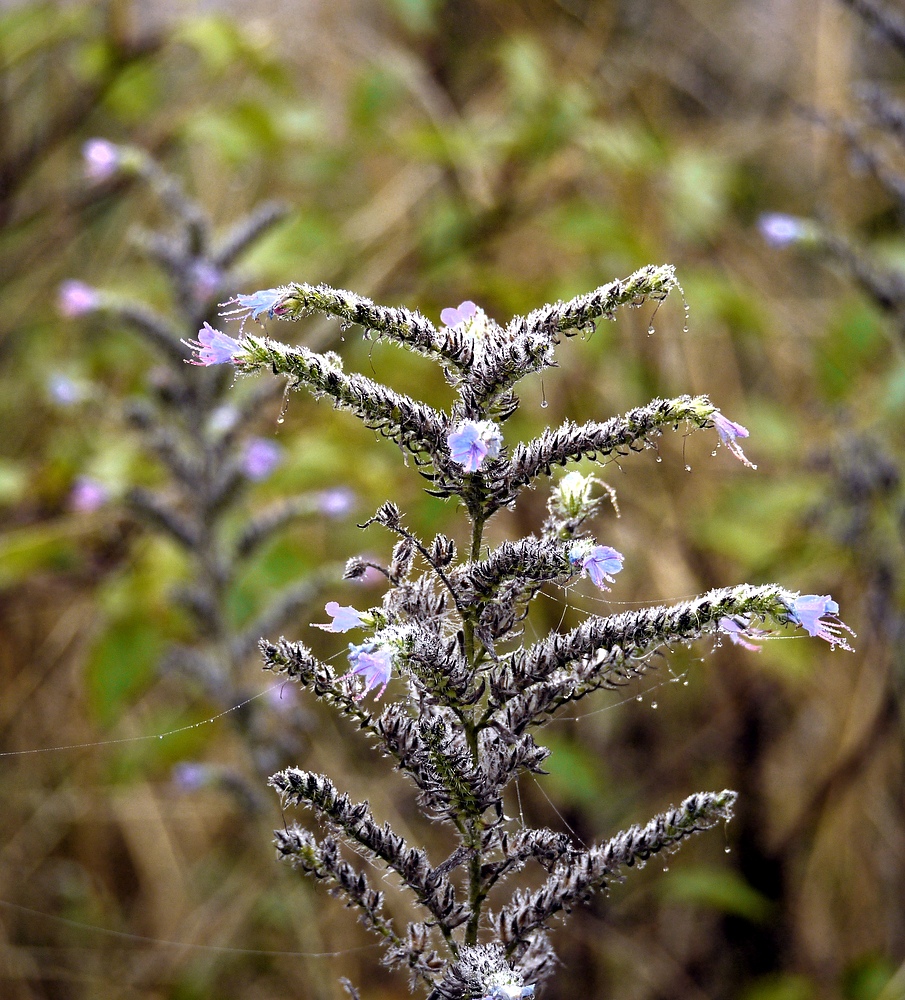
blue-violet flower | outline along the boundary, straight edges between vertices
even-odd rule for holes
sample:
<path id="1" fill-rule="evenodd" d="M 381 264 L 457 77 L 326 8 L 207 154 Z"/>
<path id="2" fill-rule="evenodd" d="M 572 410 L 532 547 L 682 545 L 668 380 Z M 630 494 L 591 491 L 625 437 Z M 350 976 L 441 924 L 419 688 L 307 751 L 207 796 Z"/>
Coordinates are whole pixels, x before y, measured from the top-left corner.
<path id="1" fill-rule="evenodd" d="M 364 681 L 364 688 L 356 697 L 356 701 L 380 685 L 374 698 L 379 699 L 383 693 L 390 679 L 393 664 L 392 651 L 389 647 L 370 642 L 359 645 L 349 644 L 349 658 L 352 668 L 343 677 L 360 676 Z"/>
<path id="2" fill-rule="evenodd" d="M 756 469 L 755 465 L 748 460 L 736 439 L 749 437 L 749 431 L 743 426 L 728 419 L 720 411 L 716 410 L 711 415 L 714 425 L 718 432 L 721 441 L 736 458 L 749 468 Z"/>
<path id="3" fill-rule="evenodd" d="M 325 607 L 326 613 L 333 618 L 333 622 L 326 624 L 316 624 L 312 626 L 323 630 L 336 633 L 348 631 L 353 628 L 362 628 L 371 623 L 366 622 L 361 612 L 350 606 L 340 606 L 337 601 L 327 602 Z"/>
<path id="4" fill-rule="evenodd" d="M 94 138 L 85 142 L 82 148 L 85 175 L 89 180 L 100 183 L 107 180 L 114 176 L 121 166 L 122 160 L 122 149 L 106 139 Z"/>
<path id="5" fill-rule="evenodd" d="M 749 651 L 760 652 L 763 647 L 747 640 L 752 639 L 758 639 L 769 634 L 766 630 L 751 627 L 749 623 L 742 618 L 723 617 L 719 620 L 718 624 L 721 631 L 728 636 L 733 643 L 742 647 Z"/>
<path id="6" fill-rule="evenodd" d="M 286 295 L 286 289 L 282 288 L 263 289 L 250 294 L 239 294 L 227 301 L 226 305 L 235 305 L 234 309 L 224 311 L 221 315 L 231 318 L 240 318 L 243 325 L 246 319 L 251 318 L 257 322 L 264 313 L 271 318 L 281 314 L 278 303 Z"/>
<path id="7" fill-rule="evenodd" d="M 479 470 L 485 458 L 495 459 L 499 456 L 502 440 L 498 427 L 491 421 L 477 421 L 466 420 L 459 423 L 447 437 L 452 459 L 463 466 L 466 472 L 472 473 Z"/>
<path id="8" fill-rule="evenodd" d="M 854 636 L 854 632 L 836 617 L 839 610 L 838 604 L 827 595 L 803 595 L 795 598 L 789 611 L 791 621 L 805 629 L 812 636 L 822 638 L 830 643 L 832 647 L 838 645 L 851 652 L 851 647 L 841 633 L 842 629 Z"/>
<path id="9" fill-rule="evenodd" d="M 267 438 L 255 437 L 248 440 L 243 451 L 241 462 L 242 470 L 246 477 L 254 481 L 261 481 L 269 477 L 283 459 L 284 449 L 277 443 Z"/>
<path id="10" fill-rule="evenodd" d="M 450 307 L 443 309 L 440 314 L 441 320 L 447 327 L 452 327 L 464 322 L 474 317 L 478 311 L 475 303 L 470 300 L 466 300 L 457 307 L 454 308 Z"/>
<path id="11" fill-rule="evenodd" d="M 197 358 L 188 360 L 188 363 L 198 366 L 204 366 L 232 362 L 242 348 L 239 342 L 233 338 L 212 327 L 206 321 L 199 332 L 197 340 L 184 340 L 183 343 L 197 353 Z"/>
<path id="12" fill-rule="evenodd" d="M 569 553 L 569 559 L 572 564 L 581 566 L 582 575 L 587 574 L 598 588 L 608 590 L 606 582 L 615 583 L 614 574 L 620 572 L 623 567 L 624 556 L 612 547 L 600 545 L 594 545 L 586 540 L 572 546 Z"/>

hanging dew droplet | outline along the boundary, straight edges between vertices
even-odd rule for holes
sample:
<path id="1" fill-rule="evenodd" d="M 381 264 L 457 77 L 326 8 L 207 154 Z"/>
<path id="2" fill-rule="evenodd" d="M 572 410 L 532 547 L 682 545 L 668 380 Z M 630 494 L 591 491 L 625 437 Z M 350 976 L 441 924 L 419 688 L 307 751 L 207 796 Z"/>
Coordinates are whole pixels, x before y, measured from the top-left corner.
<path id="1" fill-rule="evenodd" d="M 689 682 L 690 681 L 687 680 L 683 681 L 683 686 L 689 686 Z"/>
<path id="2" fill-rule="evenodd" d="M 715 449 L 711 452 L 711 456 L 714 457 L 717 455 L 717 450 Z"/>
<path id="3" fill-rule="evenodd" d="M 692 471 L 692 467 L 688 464 L 686 464 L 684 468 L 685 468 L 685 471 L 690 473 Z"/>
<path id="4" fill-rule="evenodd" d="M 657 464 L 658 463 L 662 463 L 663 460 L 661 456 L 658 455 L 656 459 Z"/>
<path id="5" fill-rule="evenodd" d="M 639 695 L 637 696 L 636 697 L 636 701 L 640 703 L 643 702 L 643 696 Z"/>
<path id="6" fill-rule="evenodd" d="M 658 708 L 658 703 L 655 701 L 651 703 L 651 708 L 655 710 Z"/>
<path id="7" fill-rule="evenodd" d="M 649 325 L 647 332 L 648 336 L 652 336 L 656 331 L 653 325 L 651 325 L 650 327 Z"/>
<path id="8" fill-rule="evenodd" d="M 548 401 L 545 399 L 543 399 L 540 404 L 540 407 L 546 409 L 549 405 Z"/>
<path id="9" fill-rule="evenodd" d="M 731 848 L 730 846 L 726 846 L 724 849 L 724 853 L 729 854 L 731 853 Z"/>

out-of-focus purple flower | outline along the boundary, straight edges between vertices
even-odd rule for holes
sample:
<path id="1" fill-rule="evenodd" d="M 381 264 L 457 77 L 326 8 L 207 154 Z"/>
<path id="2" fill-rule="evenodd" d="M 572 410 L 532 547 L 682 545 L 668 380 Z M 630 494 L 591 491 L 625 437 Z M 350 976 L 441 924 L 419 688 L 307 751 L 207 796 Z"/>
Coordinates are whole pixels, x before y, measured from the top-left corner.
<path id="1" fill-rule="evenodd" d="M 197 303 L 202 304 L 209 302 L 215 295 L 221 283 L 222 274 L 213 264 L 205 260 L 197 260 L 190 267 L 190 284 L 192 296 Z"/>
<path id="2" fill-rule="evenodd" d="M 98 290 L 78 280 L 66 280 L 59 286 L 57 302 L 58 311 L 64 318 L 75 318 L 86 314 L 98 308 L 102 299 Z"/>
<path id="3" fill-rule="evenodd" d="M 229 432 L 235 427 L 240 415 L 238 409 L 234 406 L 230 404 L 222 404 L 214 409 L 211 413 L 208 420 L 208 427 L 211 432 L 224 434 Z"/>
<path id="4" fill-rule="evenodd" d="M 750 651 L 761 652 L 762 646 L 747 640 L 751 639 L 758 639 L 769 634 L 766 630 L 751 627 L 746 620 L 739 618 L 722 617 L 718 623 L 720 630 L 729 637 L 732 642 Z"/>
<path id="5" fill-rule="evenodd" d="M 748 468 L 757 469 L 755 465 L 748 460 L 736 439 L 749 437 L 749 431 L 743 426 L 728 419 L 720 411 L 716 410 L 710 416 L 720 437 L 721 443 L 725 445 L 730 452 Z"/>
<path id="6" fill-rule="evenodd" d="M 473 318 L 477 312 L 477 306 L 472 300 L 466 300 L 457 307 L 447 307 L 441 311 L 441 321 L 448 327 L 452 327 Z"/>
<path id="7" fill-rule="evenodd" d="M 226 305 L 236 305 L 233 309 L 223 311 L 221 315 L 232 319 L 237 318 L 241 319 L 243 326 L 245 320 L 249 318 L 258 321 L 265 312 L 269 318 L 282 314 L 278 304 L 286 294 L 286 288 L 271 288 L 262 290 L 249 294 L 239 294 L 227 301 Z"/>
<path id="8" fill-rule="evenodd" d="M 83 513 L 89 513 L 97 510 L 106 504 L 110 498 L 110 491 L 103 483 L 89 476 L 79 476 L 74 483 L 68 496 L 68 505 L 71 510 Z"/>
<path id="9" fill-rule="evenodd" d="M 392 650 L 387 646 L 370 642 L 359 645 L 349 643 L 349 659 L 352 667 L 343 677 L 361 677 L 364 682 L 364 689 L 356 696 L 356 700 L 361 698 L 374 688 L 379 687 L 374 699 L 380 699 L 390 679 L 393 663 Z"/>
<path id="10" fill-rule="evenodd" d="M 172 768 L 172 780 L 176 787 L 182 792 L 192 792 L 200 790 L 211 783 L 214 773 L 209 765 L 193 762 L 179 762 Z"/>
<path id="11" fill-rule="evenodd" d="M 581 566 L 582 574 L 587 574 L 598 589 L 609 590 L 605 583 L 615 583 L 614 574 L 620 572 L 623 567 L 624 556 L 612 547 L 599 545 L 589 546 L 587 542 L 579 542 L 569 551 L 569 559 L 572 564 Z"/>
<path id="12" fill-rule="evenodd" d="M 829 595 L 803 595 L 795 598 L 789 611 L 791 621 L 801 626 L 812 636 L 821 638 L 829 642 L 833 648 L 837 645 L 852 652 L 852 648 L 842 634 L 843 630 L 853 636 L 854 632 L 836 617 L 839 610 L 838 603 L 831 599 Z"/>
<path id="13" fill-rule="evenodd" d="M 255 437 L 250 439 L 246 444 L 242 456 L 242 469 L 247 478 L 256 481 L 261 481 L 269 477 L 283 459 L 284 449 L 278 443 L 266 438 Z"/>
<path id="14" fill-rule="evenodd" d="M 463 466 L 466 472 L 472 473 L 479 470 L 485 458 L 493 459 L 499 456 L 502 440 L 499 428 L 491 421 L 477 421 L 466 420 L 459 423 L 454 430 L 448 435 L 447 440 L 452 459 Z"/>
<path id="15" fill-rule="evenodd" d="M 353 628 L 361 628 L 366 627 L 368 623 L 364 620 L 362 613 L 350 606 L 340 606 L 337 601 L 327 602 L 325 607 L 326 613 L 333 618 L 333 622 L 326 624 L 313 624 L 314 627 L 327 631 L 337 633 L 346 632 Z"/>
<path id="16" fill-rule="evenodd" d="M 85 176 L 93 182 L 103 182 L 114 176 L 122 164 L 122 151 L 119 147 L 105 139 L 96 138 L 86 141 L 82 148 Z"/>
<path id="17" fill-rule="evenodd" d="M 86 391 L 84 386 L 69 376 L 61 373 L 54 373 L 47 378 L 47 391 L 51 399 L 60 406 L 65 407 L 73 406 L 83 401 L 86 397 Z"/>
<path id="18" fill-rule="evenodd" d="M 189 359 L 188 363 L 198 366 L 204 366 L 232 362 L 237 354 L 242 350 L 240 343 L 233 338 L 212 327 L 206 321 L 199 332 L 197 340 L 184 340 L 183 343 L 197 353 L 197 358 Z"/>
<path id="19" fill-rule="evenodd" d="M 353 509 L 356 499 L 355 494 L 350 490 L 344 487 L 335 487 L 321 492 L 318 496 L 318 502 L 320 510 L 325 516 L 333 518 L 343 517 Z"/>
<path id="20" fill-rule="evenodd" d="M 758 229 L 765 240 L 770 246 L 781 248 L 789 245 L 808 236 L 812 227 L 808 220 L 782 213 L 765 213 L 758 218 Z"/>

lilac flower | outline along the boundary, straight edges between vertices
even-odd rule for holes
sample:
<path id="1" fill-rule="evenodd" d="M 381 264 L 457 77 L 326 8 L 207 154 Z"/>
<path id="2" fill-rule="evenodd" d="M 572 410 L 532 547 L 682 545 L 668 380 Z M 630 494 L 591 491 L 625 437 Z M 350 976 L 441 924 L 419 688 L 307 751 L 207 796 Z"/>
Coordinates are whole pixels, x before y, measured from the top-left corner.
<path id="1" fill-rule="evenodd" d="M 208 430 L 215 433 L 225 434 L 231 431 L 236 425 L 240 416 L 239 410 L 234 406 L 230 404 L 222 404 L 214 409 L 211 413 L 208 420 Z"/>
<path id="2" fill-rule="evenodd" d="M 269 477 L 283 459 L 284 450 L 278 443 L 266 438 L 255 437 L 250 439 L 246 444 L 242 455 L 241 466 L 246 477 L 254 481 L 261 481 Z"/>
<path id="3" fill-rule="evenodd" d="M 239 294 L 227 301 L 227 305 L 235 304 L 236 308 L 222 312 L 223 317 L 240 318 L 243 325 L 246 319 L 250 318 L 256 321 L 260 319 L 261 315 L 266 313 L 268 317 L 273 317 L 281 314 L 278 304 L 287 292 L 285 288 L 273 288 L 260 290 L 251 294 Z"/>
<path id="4" fill-rule="evenodd" d="M 213 771 L 208 765 L 192 762 L 180 762 L 173 767 L 172 776 L 173 782 L 180 791 L 187 792 L 197 791 L 210 784 L 213 776 Z"/>
<path id="5" fill-rule="evenodd" d="M 785 247 L 809 235 L 810 226 L 807 220 L 802 219 L 783 213 L 765 213 L 758 218 L 758 228 L 765 241 L 771 246 L 777 248 Z"/>
<path id="6" fill-rule="evenodd" d="M 514 984 L 495 984 L 489 988 L 482 1000 L 528 1000 L 534 996 L 535 988 L 534 984 L 522 987 Z"/>
<path id="7" fill-rule="evenodd" d="M 790 620 L 803 628 L 812 636 L 821 638 L 829 642 L 833 648 L 837 645 L 852 652 L 852 648 L 841 634 L 842 629 L 854 636 L 854 632 L 836 617 L 839 610 L 838 604 L 827 595 L 803 595 L 795 598 L 789 611 Z M 830 620 L 826 620 L 825 616 L 829 616 Z"/>
<path id="8" fill-rule="evenodd" d="M 99 138 L 95 138 L 87 141 L 83 144 L 82 151 L 85 175 L 90 180 L 96 182 L 106 181 L 115 175 L 122 163 L 122 152 L 120 148 L 107 140 Z"/>
<path id="9" fill-rule="evenodd" d="M 318 496 L 318 502 L 321 513 L 328 517 L 335 518 L 343 517 L 351 511 L 355 503 L 355 494 L 349 489 L 342 487 L 336 487 L 321 492 Z"/>
<path id="10" fill-rule="evenodd" d="M 190 266 L 190 284 L 192 296 L 197 303 L 205 304 L 214 296 L 221 283 L 222 277 L 221 272 L 210 262 L 203 260 L 197 260 Z"/>
<path id="11" fill-rule="evenodd" d="M 583 575 L 587 574 L 598 588 L 608 590 L 606 582 L 615 583 L 613 574 L 620 572 L 623 567 L 624 556 L 612 547 L 598 545 L 592 546 L 587 542 L 580 542 L 573 546 L 569 553 L 570 562 L 574 565 L 580 564 Z"/>
<path id="12" fill-rule="evenodd" d="M 466 420 L 459 423 L 447 437 L 452 459 L 463 466 L 466 472 L 472 473 L 479 470 L 486 457 L 493 459 L 499 456 L 502 440 L 498 427 L 491 421 L 476 421 Z"/>
<path id="13" fill-rule="evenodd" d="M 441 321 L 448 327 L 452 327 L 464 322 L 474 317 L 477 312 L 477 305 L 468 299 L 455 308 L 448 307 L 441 311 Z"/>
<path id="14" fill-rule="evenodd" d="M 89 513 L 97 510 L 107 503 L 110 498 L 110 491 L 103 483 L 89 476 L 80 476 L 75 481 L 69 494 L 68 505 L 71 510 L 83 513 Z"/>
<path id="15" fill-rule="evenodd" d="M 756 469 L 755 465 L 748 460 L 737 441 L 736 438 L 745 438 L 749 437 L 749 431 L 743 426 L 728 419 L 716 409 L 710 416 L 720 437 L 721 441 L 736 458 L 749 468 Z"/>
<path id="16" fill-rule="evenodd" d="M 73 406 L 87 398 L 84 386 L 69 376 L 59 373 L 54 373 L 47 379 L 47 391 L 51 399 L 60 406 L 65 407 Z"/>
<path id="17" fill-rule="evenodd" d="M 364 615 L 352 606 L 340 606 L 337 602 L 333 601 L 326 604 L 325 610 L 334 620 L 329 624 L 316 624 L 312 626 L 330 632 L 339 633 L 348 631 L 353 628 L 362 628 L 371 623 L 365 621 Z"/>
<path id="18" fill-rule="evenodd" d="M 186 340 L 182 342 L 197 353 L 197 359 L 190 359 L 188 363 L 198 366 L 204 366 L 232 362 L 237 354 L 242 350 L 241 344 L 233 338 L 212 327 L 205 321 L 203 328 L 199 331 L 197 340 Z"/>
<path id="19" fill-rule="evenodd" d="M 733 643 L 742 647 L 749 651 L 760 652 L 763 647 L 747 640 L 760 638 L 769 634 L 766 630 L 751 627 L 744 619 L 724 617 L 719 620 L 718 624 L 721 631 L 728 636 Z"/>
<path id="20" fill-rule="evenodd" d="M 373 641 L 359 645 L 349 644 L 349 659 L 353 668 L 342 677 L 360 676 L 364 681 L 364 688 L 355 698 L 360 699 L 371 690 L 380 686 L 374 698 L 379 699 L 383 693 L 389 681 L 393 664 L 392 651 L 388 646 L 377 645 Z"/>
<path id="21" fill-rule="evenodd" d="M 59 313 L 66 318 L 75 318 L 86 314 L 98 308 L 102 299 L 98 290 L 80 281 L 74 280 L 68 280 L 61 284 L 58 291 L 57 306 Z"/>

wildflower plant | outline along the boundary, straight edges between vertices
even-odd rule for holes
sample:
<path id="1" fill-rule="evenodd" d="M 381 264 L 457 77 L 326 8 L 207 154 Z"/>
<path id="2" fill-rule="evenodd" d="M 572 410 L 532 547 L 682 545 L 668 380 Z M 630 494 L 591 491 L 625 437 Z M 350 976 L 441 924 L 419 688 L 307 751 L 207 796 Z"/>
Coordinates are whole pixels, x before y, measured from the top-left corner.
<path id="1" fill-rule="evenodd" d="M 58 309 L 65 318 L 87 317 L 115 329 L 128 328 L 151 346 L 161 363 L 152 370 L 148 395 L 129 401 L 125 415 L 146 451 L 156 458 L 161 475 L 153 486 L 133 486 L 125 501 L 139 517 L 176 546 L 185 557 L 185 578 L 174 595 L 193 623 L 187 641 L 172 645 L 160 669 L 184 677 L 222 711 L 231 710 L 248 698 L 246 671 L 262 631 L 282 628 L 318 595 L 326 577 L 339 578 L 341 567 L 326 568 L 279 590 L 250 623 L 238 624 L 230 604 L 234 586 L 266 544 L 300 518 L 334 519 L 349 514 L 354 502 L 350 491 L 336 489 L 295 495 L 248 514 L 248 490 L 271 475 L 285 458 L 285 447 L 259 433 L 268 417 L 272 421 L 281 387 L 264 382 L 238 400 L 231 391 L 231 372 L 215 368 L 199 373 L 185 366 L 193 354 L 183 340 L 216 312 L 217 304 L 230 296 L 238 281 L 234 269 L 242 254 L 286 215 L 278 203 L 265 203 L 218 238 L 201 205 L 186 193 L 180 182 L 141 150 L 94 138 L 82 148 L 86 180 L 94 186 L 125 175 L 147 182 L 159 196 L 173 229 L 168 232 L 140 232 L 135 238 L 138 249 L 164 272 L 175 300 L 172 315 L 160 314 L 148 305 L 71 280 L 59 288 Z M 260 701 L 228 716 L 241 730 L 259 773 L 275 767 L 274 753 L 295 754 L 299 745 L 288 726 L 274 733 L 271 710 Z M 245 804 L 261 800 L 257 782 L 196 765 L 194 771 L 179 768 L 173 773 L 179 787 L 193 788 L 202 773 L 238 793 Z M 69 504 L 76 510 L 92 510 L 107 499 L 102 486 L 84 476 L 77 481 Z M 221 335 L 203 353 L 204 363 L 230 357 Z M 195 783 L 183 779 L 190 772 Z"/>
<path id="2" fill-rule="evenodd" d="M 850 648 L 830 597 L 802 596 L 775 585 L 723 587 L 682 603 L 587 617 L 578 627 L 525 644 L 521 627 L 532 601 L 544 587 L 566 587 L 584 576 L 603 590 L 613 586 L 627 556 L 596 537 L 593 520 L 601 499 L 597 479 L 572 470 L 548 487 L 556 469 L 584 460 L 602 465 L 654 446 L 665 431 L 715 430 L 732 455 L 751 467 L 739 443 L 749 431 L 725 417 L 705 395 L 659 399 L 603 421 L 565 422 L 526 442 L 507 441 L 503 428 L 520 403 L 514 389 L 522 377 L 553 367 L 560 342 L 613 316 L 619 306 L 661 301 L 677 284 L 671 266 L 649 267 L 569 301 L 545 305 L 501 328 L 471 301 L 443 312 L 439 328 L 417 311 L 384 307 L 350 292 L 298 282 L 237 299 L 230 317 L 244 321 L 233 337 L 205 325 L 192 343 L 195 365 L 227 365 L 243 376 L 265 372 L 351 413 L 413 458 L 432 495 L 456 501 L 469 525 L 464 553 L 446 534 L 420 539 L 395 504 L 387 500 L 363 526 L 381 525 L 395 542 L 386 566 L 351 558 L 345 576 L 354 579 L 376 565 L 388 583 L 381 605 L 362 610 L 329 602 L 324 631 L 357 634 L 349 646 L 349 669 L 338 673 L 300 641 L 263 639 L 265 668 L 297 681 L 350 720 L 413 782 L 423 814 L 453 833 L 457 846 L 443 859 L 407 842 L 374 815 L 367 801 L 354 802 L 326 776 L 292 766 L 269 779 L 285 806 L 307 806 L 320 822 L 316 832 L 294 823 L 276 832 L 277 856 L 330 887 L 383 940 L 385 965 L 401 968 L 435 1000 L 529 997 L 555 966 L 550 923 L 655 854 L 673 852 L 688 837 L 731 818 L 735 791 L 698 791 L 648 822 L 586 847 L 560 832 L 521 825 L 506 814 L 507 789 L 524 773 L 541 773 L 549 752 L 538 739 L 546 722 L 599 690 L 622 688 L 641 678 L 671 644 L 724 633 L 750 647 L 769 630 L 803 628 L 833 645 Z M 363 327 L 365 337 L 390 342 L 436 361 L 456 395 L 448 413 L 344 368 L 340 356 L 281 343 L 248 326 L 254 319 L 300 320 L 315 312 Z M 526 489 L 549 488 L 548 517 L 536 534 L 487 548 L 486 524 Z M 393 873 L 412 899 L 413 920 L 398 924 L 364 859 Z M 545 872 L 537 889 L 511 888 L 506 883 L 530 862 Z"/>

